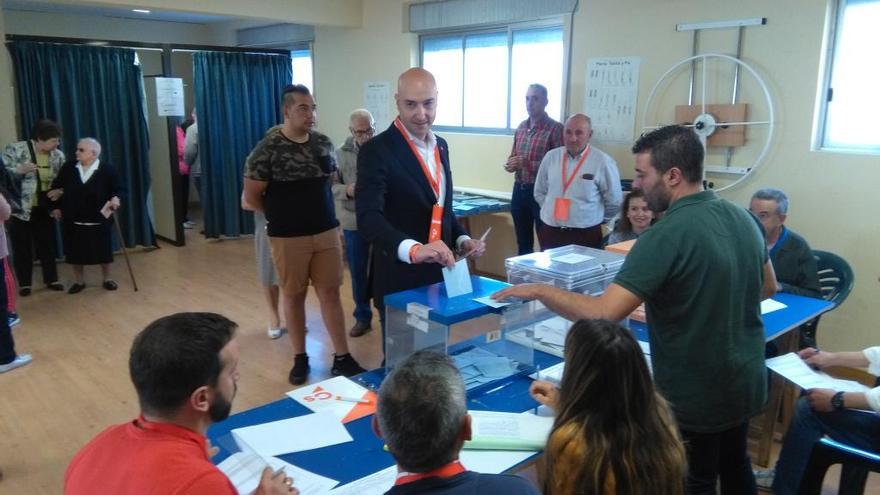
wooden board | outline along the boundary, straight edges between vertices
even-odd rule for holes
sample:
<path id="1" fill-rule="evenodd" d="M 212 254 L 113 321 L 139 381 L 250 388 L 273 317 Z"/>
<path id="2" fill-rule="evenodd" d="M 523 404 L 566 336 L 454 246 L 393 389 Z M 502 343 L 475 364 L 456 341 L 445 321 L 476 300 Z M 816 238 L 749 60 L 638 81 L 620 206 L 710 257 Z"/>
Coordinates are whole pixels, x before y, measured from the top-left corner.
<path id="1" fill-rule="evenodd" d="M 707 146 L 730 147 L 738 147 L 745 145 L 745 134 L 746 126 L 735 126 L 724 128 L 716 124 L 715 132 L 707 139 Z M 747 112 L 747 104 L 708 104 L 705 111 L 712 115 L 717 123 L 728 122 L 742 122 L 746 120 Z M 675 110 L 675 122 L 681 124 L 692 124 L 697 117 L 702 113 L 702 105 L 676 105 Z"/>

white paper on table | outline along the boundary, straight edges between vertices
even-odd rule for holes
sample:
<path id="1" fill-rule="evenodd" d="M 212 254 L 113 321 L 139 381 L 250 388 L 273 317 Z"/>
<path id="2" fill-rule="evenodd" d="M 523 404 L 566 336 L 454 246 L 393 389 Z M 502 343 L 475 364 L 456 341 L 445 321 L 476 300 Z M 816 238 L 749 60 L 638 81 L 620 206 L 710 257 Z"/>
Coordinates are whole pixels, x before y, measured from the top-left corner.
<path id="1" fill-rule="evenodd" d="M 558 316 L 557 316 L 535 324 L 534 329 L 534 337 L 540 340 L 544 343 L 560 346 L 564 346 L 566 335 L 571 325 L 570 321 Z"/>
<path id="2" fill-rule="evenodd" d="M 354 399 L 371 400 L 372 394 L 364 387 L 343 376 L 339 376 L 327 380 L 301 387 L 286 393 L 287 396 L 315 412 L 328 411 L 340 420 L 344 420 L 358 404 L 352 401 L 336 400 L 337 396 Z"/>
<path id="3" fill-rule="evenodd" d="M 324 411 L 288 419 L 241 428 L 233 429 L 231 433 L 241 449 L 246 452 L 252 452 L 265 457 L 310 450 L 353 441 L 352 437 L 336 416 L 330 412 Z"/>
<path id="4" fill-rule="evenodd" d="M 770 313 L 787 307 L 786 305 L 777 301 L 773 299 L 766 299 L 761 302 L 761 313 L 762 315 Z"/>
<path id="5" fill-rule="evenodd" d="M 568 254 L 562 255 L 551 258 L 552 261 L 569 264 L 575 264 L 594 259 L 594 257 L 576 253 L 570 253 Z"/>
<path id="6" fill-rule="evenodd" d="M 477 208 L 477 206 L 468 204 L 462 204 L 464 203 L 460 204 L 457 204 L 453 206 L 454 211 L 455 210 L 464 211 L 469 211 L 473 209 Z"/>
<path id="7" fill-rule="evenodd" d="M 824 373 L 813 369 L 794 352 L 772 358 L 766 360 L 767 367 L 802 388 L 807 389 L 821 388 L 857 392 L 866 392 L 869 388 L 856 382 L 836 379 Z"/>
<path id="8" fill-rule="evenodd" d="M 483 296 L 485 297 L 473 298 L 473 300 L 482 304 L 495 308 L 500 308 L 512 304 L 509 302 L 503 302 L 497 301 L 490 296 Z"/>
<path id="9" fill-rule="evenodd" d="M 334 489 L 327 493 L 330 495 L 382 495 L 394 485 L 398 472 L 397 466 L 393 465 L 387 468 Z"/>
<path id="10" fill-rule="evenodd" d="M 468 470 L 480 473 L 493 474 L 500 474 L 523 462 L 532 456 L 537 454 L 537 451 L 506 451 L 484 450 L 462 450 L 459 454 L 459 459 L 463 466 Z"/>
<path id="11" fill-rule="evenodd" d="M 456 263 L 453 269 L 449 269 L 445 267 L 442 270 L 445 286 L 448 298 L 450 298 L 465 294 L 469 294 L 473 292 L 467 260 L 465 257 Z"/>
<path id="12" fill-rule="evenodd" d="M 257 455 L 252 453 L 237 452 L 229 456 L 217 466 L 222 471 L 226 474 L 239 493 L 244 495 L 252 493 L 258 486 L 264 469 L 269 465 L 276 473 L 279 469 L 283 469 L 285 475 L 294 479 L 294 486 L 303 495 L 317 495 L 325 493 L 337 485 L 338 481 L 327 478 L 295 466 L 275 457 L 269 457 L 264 459 Z"/>
<path id="13" fill-rule="evenodd" d="M 553 424 L 553 418 L 540 417 L 530 413 L 519 414 L 489 411 L 469 411 L 472 421 L 472 440 L 465 443 L 464 449 L 497 450 L 534 450 L 544 446 Z"/>

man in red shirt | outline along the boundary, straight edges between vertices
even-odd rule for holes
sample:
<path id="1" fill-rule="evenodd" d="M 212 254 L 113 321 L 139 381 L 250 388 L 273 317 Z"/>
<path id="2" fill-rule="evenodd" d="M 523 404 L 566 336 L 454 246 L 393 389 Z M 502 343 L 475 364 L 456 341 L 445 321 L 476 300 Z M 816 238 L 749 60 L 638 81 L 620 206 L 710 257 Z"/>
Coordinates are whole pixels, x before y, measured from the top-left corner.
<path id="1" fill-rule="evenodd" d="M 136 420 L 106 429 L 85 446 L 73 459 L 66 472 L 64 492 L 69 495 L 101 493 L 176 494 L 236 494 L 237 490 L 223 473 L 210 462 L 210 447 L 204 436 L 209 426 L 228 417 L 237 388 L 239 351 L 235 335 L 236 324 L 221 315 L 210 313 L 179 313 L 155 320 L 136 337 L 130 353 L 129 368 L 141 408 L 141 414 Z M 256 493 L 261 495 L 298 493 L 291 478 L 266 467 Z"/>

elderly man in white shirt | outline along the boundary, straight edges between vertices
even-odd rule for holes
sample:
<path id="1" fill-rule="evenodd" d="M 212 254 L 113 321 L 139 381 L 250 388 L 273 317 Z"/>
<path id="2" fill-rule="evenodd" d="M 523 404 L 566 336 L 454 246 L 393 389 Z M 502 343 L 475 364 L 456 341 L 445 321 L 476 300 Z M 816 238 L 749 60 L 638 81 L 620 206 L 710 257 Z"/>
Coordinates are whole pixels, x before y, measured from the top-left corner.
<path id="1" fill-rule="evenodd" d="M 865 392 L 838 391 L 827 389 L 811 389 L 798 402 L 796 413 L 787 432 L 780 455 L 774 470 L 758 472 L 755 477 L 760 487 L 771 488 L 776 495 L 788 495 L 797 493 L 814 444 L 826 435 L 833 439 L 861 449 L 880 452 L 880 387 L 875 387 Z M 798 355 L 809 365 L 822 369 L 833 366 L 866 367 L 871 374 L 880 376 L 880 345 L 857 352 L 826 352 L 811 348 L 802 349 Z"/>
<path id="2" fill-rule="evenodd" d="M 563 134 L 564 146 L 549 151 L 542 160 L 535 183 L 534 192 L 535 201 L 541 206 L 541 219 L 544 224 L 537 231 L 542 250 L 572 244 L 598 248 L 602 247 L 602 225 L 614 218 L 620 209 L 622 194 L 619 171 L 613 158 L 590 144 L 592 134 L 591 119 L 583 114 L 575 114 L 566 121 Z"/>

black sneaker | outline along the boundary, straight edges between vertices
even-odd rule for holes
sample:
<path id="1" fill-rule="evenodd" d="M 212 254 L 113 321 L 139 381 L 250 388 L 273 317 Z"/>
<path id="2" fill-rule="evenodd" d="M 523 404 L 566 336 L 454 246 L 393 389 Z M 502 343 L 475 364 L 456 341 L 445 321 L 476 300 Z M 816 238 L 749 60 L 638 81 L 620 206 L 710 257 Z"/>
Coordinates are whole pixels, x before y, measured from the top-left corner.
<path id="1" fill-rule="evenodd" d="M 334 355 L 333 364 L 331 370 L 331 374 L 335 376 L 343 375 L 342 376 L 350 377 L 365 372 L 366 370 L 360 366 L 350 353 L 342 355 Z"/>
<path id="2" fill-rule="evenodd" d="M 289 383 L 293 385 L 300 385 L 306 382 L 310 368 L 307 355 L 306 353 L 295 355 L 294 364 L 289 373 Z"/>

